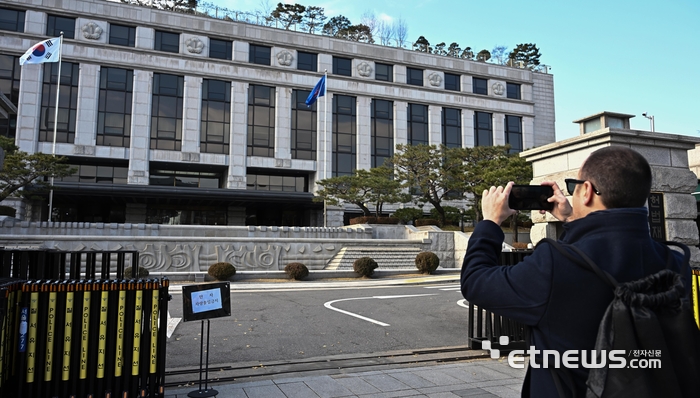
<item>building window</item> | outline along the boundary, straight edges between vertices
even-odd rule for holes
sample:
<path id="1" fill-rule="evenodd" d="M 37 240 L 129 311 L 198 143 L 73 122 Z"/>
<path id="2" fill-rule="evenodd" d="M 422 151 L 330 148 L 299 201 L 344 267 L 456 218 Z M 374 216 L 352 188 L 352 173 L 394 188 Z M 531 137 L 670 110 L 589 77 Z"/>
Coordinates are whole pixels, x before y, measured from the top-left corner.
<path id="1" fill-rule="evenodd" d="M 475 137 L 475 146 L 493 146 L 492 114 L 483 112 L 475 112 L 474 115 Z"/>
<path id="2" fill-rule="evenodd" d="M 24 33 L 25 11 L 16 10 L 5 8 L 0 8 L 0 30 L 4 30 L 18 32 Z"/>
<path id="3" fill-rule="evenodd" d="M 442 108 L 442 143 L 449 148 L 458 147 L 462 147 L 461 130 L 461 112 L 459 109 L 447 108 Z"/>
<path id="4" fill-rule="evenodd" d="M 152 102 L 150 144 L 150 149 L 177 150 L 181 150 L 182 132 L 183 97 L 184 77 L 167 74 L 153 74 L 153 91 Z"/>
<path id="5" fill-rule="evenodd" d="M 63 17 L 62 16 L 48 15 L 46 35 L 52 37 L 59 37 L 62 31 L 65 38 L 74 39 L 75 29 L 75 18 Z"/>
<path id="6" fill-rule="evenodd" d="M 460 78 L 462 76 L 454 74 L 446 73 L 445 72 L 444 82 L 445 88 L 446 90 L 457 91 L 461 91 Z"/>
<path id="7" fill-rule="evenodd" d="M 412 68 L 408 67 L 407 70 L 407 84 L 411 85 L 422 86 L 423 86 L 423 70 L 421 69 Z"/>
<path id="8" fill-rule="evenodd" d="M 428 136 L 428 105 L 412 104 L 408 103 L 408 144 L 411 145 L 422 145 L 420 144 L 428 145 L 429 141 Z"/>
<path id="9" fill-rule="evenodd" d="M 371 167 L 378 167 L 383 165 L 385 160 L 393 155 L 394 142 L 393 121 L 393 102 L 384 100 L 372 99 L 371 116 L 372 162 Z"/>
<path id="10" fill-rule="evenodd" d="M 256 45 L 251 44 L 249 48 L 249 62 L 251 63 L 263 65 L 271 65 L 271 47 Z"/>
<path id="11" fill-rule="evenodd" d="M 154 49 L 158 51 L 170 52 L 171 53 L 179 53 L 179 40 L 180 36 L 179 34 L 155 30 L 155 44 Z"/>
<path id="12" fill-rule="evenodd" d="M 333 74 L 341 75 L 346 76 L 352 76 L 352 59 L 346 58 L 337 57 L 333 56 Z"/>
<path id="13" fill-rule="evenodd" d="M 317 54 L 299 51 L 297 53 L 297 70 L 303 70 L 317 72 Z"/>
<path id="14" fill-rule="evenodd" d="M 75 133 L 78 90 L 79 64 L 62 61 L 61 69 L 60 92 L 61 96 L 58 108 L 58 120 L 56 124 L 56 142 L 73 143 L 75 138 Z M 45 63 L 44 68 L 42 94 L 42 100 L 40 118 L 39 141 L 49 142 L 53 141 L 56 93 L 58 77 L 58 63 Z"/>
<path id="15" fill-rule="evenodd" d="M 149 178 L 149 185 L 160 186 L 200 188 L 216 189 L 222 187 L 223 173 L 217 172 L 190 170 L 175 170 L 151 167 Z"/>
<path id="16" fill-rule="evenodd" d="M 473 93 L 475 94 L 488 95 L 488 80 L 486 79 L 479 78 L 473 77 Z"/>
<path id="17" fill-rule="evenodd" d="M 93 163 L 85 164 L 69 162 L 71 167 L 78 170 L 73 174 L 59 179 L 63 182 L 68 182 L 102 184 L 128 184 L 128 164 L 121 165 L 101 164 Z"/>
<path id="18" fill-rule="evenodd" d="M 291 155 L 293 159 L 316 160 L 317 122 L 317 103 L 312 104 L 309 108 L 305 103 L 306 98 L 310 95 L 310 91 L 306 90 L 293 90 L 292 97 L 291 141 Z"/>
<path id="19" fill-rule="evenodd" d="M 130 47 L 135 47 L 135 38 L 136 28 L 131 26 L 127 26 L 112 24 L 110 24 L 109 44 Z"/>
<path id="20" fill-rule="evenodd" d="M 247 156 L 274 157 L 274 152 L 275 103 L 275 88 L 259 85 L 250 85 L 248 95 L 248 111 Z"/>
<path id="21" fill-rule="evenodd" d="M 332 145 L 333 151 L 332 170 L 333 176 L 352 175 L 356 167 L 356 97 L 341 95 L 334 95 L 333 100 L 332 123 Z"/>
<path id="22" fill-rule="evenodd" d="M 201 152 L 206 153 L 217 153 L 224 154 L 229 153 L 230 127 L 231 113 L 231 83 L 226 81 L 212 80 L 204 79 L 202 84 L 202 103 L 201 126 L 200 132 L 201 136 Z"/>
<path id="23" fill-rule="evenodd" d="M 18 105 L 20 81 L 21 73 L 21 68 L 18 62 L 19 57 L 8 55 L 0 55 L 0 91 L 16 106 Z M 0 117 L 0 136 L 15 138 L 16 133 L 16 125 L 17 115 L 13 114 L 5 118 Z"/>
<path id="24" fill-rule="evenodd" d="M 210 38 L 209 49 L 209 57 L 212 58 L 228 60 L 232 60 L 232 41 L 214 39 Z"/>
<path id="25" fill-rule="evenodd" d="M 507 87 L 507 98 L 516 99 L 521 99 L 521 86 L 520 84 L 510 83 L 506 83 Z"/>
<path id="26" fill-rule="evenodd" d="M 522 152 L 523 148 L 522 131 L 522 118 L 517 116 L 505 115 L 505 132 L 506 144 L 509 144 L 511 147 L 509 153 L 515 153 Z"/>
<path id="27" fill-rule="evenodd" d="M 146 210 L 146 223 L 151 224 L 178 225 L 227 225 L 227 209 L 218 206 L 166 205 L 161 205 L 153 206 L 149 205 Z"/>
<path id="28" fill-rule="evenodd" d="M 290 192 L 308 192 L 308 176 L 302 175 L 294 175 L 272 174 L 251 172 L 247 174 L 247 189 L 250 190 L 267 191 Z"/>
<path id="29" fill-rule="evenodd" d="M 130 143 L 131 114 L 132 106 L 133 82 L 133 71 L 124 69 L 103 67 L 100 72 L 100 87 L 98 105 L 98 115 L 96 144 L 108 146 L 129 147 Z"/>
<path id="30" fill-rule="evenodd" d="M 393 66 L 388 64 L 375 63 L 375 79 L 382 81 L 393 82 Z"/>

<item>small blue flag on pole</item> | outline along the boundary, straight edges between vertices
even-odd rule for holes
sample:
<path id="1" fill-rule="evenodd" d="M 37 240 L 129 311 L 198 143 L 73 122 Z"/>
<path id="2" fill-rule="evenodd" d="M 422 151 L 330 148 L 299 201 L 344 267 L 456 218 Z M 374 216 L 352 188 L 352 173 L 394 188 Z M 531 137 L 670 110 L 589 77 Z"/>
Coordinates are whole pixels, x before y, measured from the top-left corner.
<path id="1" fill-rule="evenodd" d="M 305 102 L 308 107 L 315 103 L 318 97 L 325 96 L 326 92 L 326 75 L 324 75 L 318 82 L 313 89 L 310 94 L 307 98 Z"/>

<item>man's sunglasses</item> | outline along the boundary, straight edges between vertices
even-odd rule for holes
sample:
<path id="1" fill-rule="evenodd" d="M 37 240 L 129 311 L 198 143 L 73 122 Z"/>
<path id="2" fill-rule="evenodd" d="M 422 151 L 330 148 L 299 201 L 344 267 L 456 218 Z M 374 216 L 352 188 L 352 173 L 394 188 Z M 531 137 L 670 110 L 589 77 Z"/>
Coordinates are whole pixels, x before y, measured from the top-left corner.
<path id="1" fill-rule="evenodd" d="M 569 179 L 565 179 L 566 186 L 568 191 L 569 195 L 573 195 L 576 185 L 585 183 L 586 181 L 585 180 L 581 180 L 568 178 Z M 597 195 L 601 195 L 601 194 L 593 185 L 589 180 L 589 182 L 593 190 Z"/>

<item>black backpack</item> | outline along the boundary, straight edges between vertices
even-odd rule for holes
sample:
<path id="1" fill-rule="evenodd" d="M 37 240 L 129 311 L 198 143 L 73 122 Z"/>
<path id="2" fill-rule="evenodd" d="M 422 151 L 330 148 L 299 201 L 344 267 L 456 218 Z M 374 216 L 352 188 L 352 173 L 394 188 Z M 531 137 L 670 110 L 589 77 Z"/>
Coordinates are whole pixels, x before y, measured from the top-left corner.
<path id="1" fill-rule="evenodd" d="M 681 274 L 668 269 L 673 261 L 672 250 L 668 249 L 666 269 L 634 281 L 619 283 L 609 274 L 601 269 L 579 249 L 570 245 L 563 245 L 551 239 L 543 239 L 574 263 L 595 273 L 614 290 L 614 296 L 600 323 L 595 345 L 596 355 L 600 355 L 602 350 L 625 350 L 626 368 L 612 368 L 608 366 L 590 369 L 587 381 L 586 398 L 609 397 L 700 397 L 700 332 L 693 318 L 690 303 L 686 295 Z M 564 388 L 573 389 L 569 386 L 572 381 L 570 372 L 563 368 L 550 370 L 560 396 L 572 396 L 565 393 Z M 684 253 L 684 267 L 689 267 L 690 252 L 687 246 L 673 241 L 665 244 L 680 247 Z M 632 359 L 638 359 L 636 368 L 629 367 Z"/>

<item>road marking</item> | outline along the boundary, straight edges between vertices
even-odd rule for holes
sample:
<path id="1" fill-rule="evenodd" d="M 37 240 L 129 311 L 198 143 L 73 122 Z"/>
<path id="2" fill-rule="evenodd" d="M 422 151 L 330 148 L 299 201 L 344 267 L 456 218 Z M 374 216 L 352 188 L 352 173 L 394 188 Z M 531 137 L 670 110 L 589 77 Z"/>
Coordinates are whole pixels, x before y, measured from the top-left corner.
<path id="1" fill-rule="evenodd" d="M 423 288 L 430 289 L 438 289 L 442 291 L 452 291 L 461 290 L 461 286 L 459 285 L 440 285 L 436 286 L 426 286 Z"/>
<path id="2" fill-rule="evenodd" d="M 174 332 L 177 326 L 180 322 L 182 318 L 174 318 L 170 316 L 170 312 L 168 310 L 167 317 L 167 327 L 166 334 L 167 338 L 170 338 Z"/>
<path id="3" fill-rule="evenodd" d="M 343 301 L 374 299 L 408 298 L 412 297 L 433 296 L 438 294 L 417 294 L 415 295 L 405 295 L 383 296 L 362 297 L 354 298 L 349 298 L 334 300 L 324 303 L 324 307 L 341 313 L 361 319 L 381 326 L 390 326 L 389 324 L 382 322 L 347 311 L 337 308 L 333 307 L 332 304 Z"/>
<path id="4" fill-rule="evenodd" d="M 457 304 L 465 308 L 469 308 L 469 306 L 466 299 L 463 299 L 459 301 L 458 300 Z"/>

